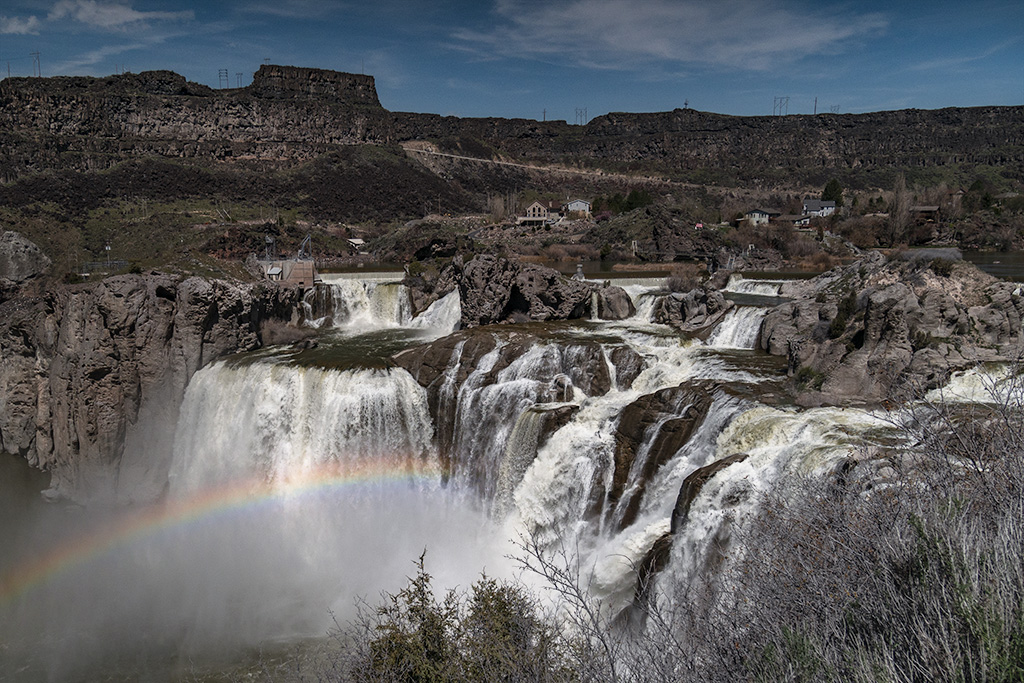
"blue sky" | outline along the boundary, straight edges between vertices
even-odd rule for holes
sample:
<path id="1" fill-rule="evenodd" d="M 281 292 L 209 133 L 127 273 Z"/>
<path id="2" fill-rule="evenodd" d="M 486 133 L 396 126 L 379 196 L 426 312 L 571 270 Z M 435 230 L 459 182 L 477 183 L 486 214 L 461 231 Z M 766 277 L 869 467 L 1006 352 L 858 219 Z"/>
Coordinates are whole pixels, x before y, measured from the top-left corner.
<path id="1" fill-rule="evenodd" d="M 227 69 L 231 86 L 248 83 L 261 62 L 315 67 L 375 75 L 381 103 L 390 110 L 474 116 L 495 116 L 576 120 L 578 108 L 592 118 L 610 111 L 665 111 L 688 104 L 695 109 L 738 115 L 772 115 L 776 97 L 787 97 L 790 115 L 824 110 L 848 113 L 907 108 L 1024 104 L 1024 0 L 900 2 L 829 2 L 750 0 L 516 0 L 414 2 L 410 0 L 263 0 L 210 2 L 123 0 L 3 0 L 0 4 L 0 75 L 31 76 L 36 66 L 34 51 L 43 75 L 105 75 L 124 70 L 172 69 L 191 80 L 217 87 L 219 69 Z"/>

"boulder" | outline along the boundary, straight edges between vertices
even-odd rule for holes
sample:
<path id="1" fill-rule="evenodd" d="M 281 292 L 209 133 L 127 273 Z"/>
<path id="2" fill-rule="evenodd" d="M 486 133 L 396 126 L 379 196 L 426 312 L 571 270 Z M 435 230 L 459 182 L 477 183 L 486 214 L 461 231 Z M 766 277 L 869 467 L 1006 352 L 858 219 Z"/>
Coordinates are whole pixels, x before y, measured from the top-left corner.
<path id="1" fill-rule="evenodd" d="M 709 330 L 721 321 L 727 311 L 734 306 L 733 302 L 726 299 L 720 291 L 701 288 L 697 288 L 685 293 L 673 293 L 658 299 L 655 305 L 653 317 L 655 322 L 669 325 L 680 332 L 689 333 L 698 333 Z"/>
<path id="2" fill-rule="evenodd" d="M 635 312 L 627 294 L 620 288 L 612 286 L 599 286 L 589 282 L 568 278 L 553 269 L 533 264 L 522 264 L 503 258 L 482 254 L 464 263 L 458 256 L 452 262 L 460 293 L 462 309 L 461 323 L 464 328 L 495 323 L 577 319 L 591 316 L 595 298 L 598 316 L 608 319 L 624 319 Z"/>

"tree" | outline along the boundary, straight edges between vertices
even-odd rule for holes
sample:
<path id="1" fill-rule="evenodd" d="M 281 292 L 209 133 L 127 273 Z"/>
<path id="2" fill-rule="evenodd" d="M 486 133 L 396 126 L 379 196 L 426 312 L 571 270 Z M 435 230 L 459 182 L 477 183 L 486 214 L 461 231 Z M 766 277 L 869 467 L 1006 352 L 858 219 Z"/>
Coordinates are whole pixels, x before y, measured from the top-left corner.
<path id="1" fill-rule="evenodd" d="M 822 193 L 821 198 L 824 201 L 834 201 L 837 208 L 843 206 L 843 189 L 838 179 L 832 178 L 826 185 Z"/>

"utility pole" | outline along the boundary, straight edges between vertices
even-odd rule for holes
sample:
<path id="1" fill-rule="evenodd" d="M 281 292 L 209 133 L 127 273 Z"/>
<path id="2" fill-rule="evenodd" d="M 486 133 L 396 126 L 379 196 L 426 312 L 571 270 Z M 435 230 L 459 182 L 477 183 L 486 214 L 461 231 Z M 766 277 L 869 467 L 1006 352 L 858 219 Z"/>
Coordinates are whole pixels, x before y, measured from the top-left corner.
<path id="1" fill-rule="evenodd" d="M 241 88 L 241 83 L 243 75 L 243 72 L 236 72 L 236 81 L 237 87 Z"/>
<path id="2" fill-rule="evenodd" d="M 773 108 L 773 115 L 783 116 L 788 115 L 788 109 L 789 97 L 787 96 L 774 97 Z"/>
<path id="3" fill-rule="evenodd" d="M 816 115 L 817 106 L 817 102 L 818 98 L 816 97 L 815 96 L 814 105 L 814 114 Z"/>
<path id="4" fill-rule="evenodd" d="M 228 69 L 219 69 L 218 73 L 219 87 L 223 89 L 228 87 L 229 85 Z"/>
<path id="5" fill-rule="evenodd" d="M 546 122 L 546 107 L 543 111 L 543 121 Z"/>

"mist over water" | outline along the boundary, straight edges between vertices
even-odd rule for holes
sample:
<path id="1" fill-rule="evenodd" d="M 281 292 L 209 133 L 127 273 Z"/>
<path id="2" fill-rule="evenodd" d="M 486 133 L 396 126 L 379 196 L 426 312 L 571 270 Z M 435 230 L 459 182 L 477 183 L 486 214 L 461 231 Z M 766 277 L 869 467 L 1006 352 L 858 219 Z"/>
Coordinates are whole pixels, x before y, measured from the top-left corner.
<path id="1" fill-rule="evenodd" d="M 174 430 L 173 456 L 159 505 L 84 509 L 61 504 L 18 503 L 11 551 L 0 558 L 0 680 L 179 680 L 196 669 L 228 667 L 260 650 L 323 637 L 335 616 L 342 624 L 352 617 L 358 598 L 377 603 L 380 591 L 402 589 L 422 551 L 436 590 L 468 586 L 484 572 L 496 578 L 514 576 L 514 539 L 528 533 L 550 548 L 575 548 L 588 572 L 588 586 L 612 614 L 629 606 L 636 588 L 634 568 L 668 529 L 682 481 L 697 469 L 736 452 L 750 458 L 715 475 L 693 503 L 687 525 L 676 537 L 665 576 L 682 583 L 746 515 L 756 514 L 757 494 L 785 476 L 829 470 L 885 425 L 868 411 L 829 409 L 803 411 L 758 403 L 759 393 L 777 386 L 781 366 L 752 350 L 764 309 L 740 307 L 704 343 L 682 339 L 650 321 L 649 288 L 630 286 L 639 313 L 632 320 L 610 323 L 589 321 L 557 328 L 504 366 L 496 366 L 505 341 L 476 362 L 459 385 L 455 380 L 464 347 L 455 345 L 438 397 L 455 417 L 452 463 L 441 464 L 425 390 L 405 371 L 385 362 L 394 351 L 451 331 L 458 312 L 458 295 L 439 301 L 420 318 L 410 320 L 390 285 L 346 283 L 328 295 L 332 313 L 317 320 L 325 334 L 316 350 L 267 349 L 207 366 L 192 378 Z M 616 432 L 624 409 L 647 394 L 709 380 L 706 412 L 685 444 L 654 467 L 647 466 L 662 426 L 690 409 L 694 399 L 683 394 L 643 434 L 618 500 L 609 497 L 615 475 Z M 591 343 L 600 344 L 612 386 L 605 394 L 589 395 L 572 381 Z M 627 386 L 617 386 L 611 346 L 627 346 L 643 360 L 639 375 Z M 572 408 L 568 422 L 543 439 L 541 425 L 547 411 Z M 359 334 L 342 312 L 361 311 L 370 332 Z M 366 307 L 375 291 L 387 305 Z"/>

